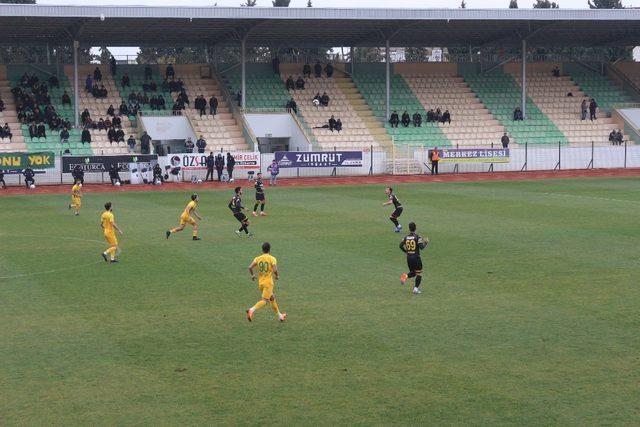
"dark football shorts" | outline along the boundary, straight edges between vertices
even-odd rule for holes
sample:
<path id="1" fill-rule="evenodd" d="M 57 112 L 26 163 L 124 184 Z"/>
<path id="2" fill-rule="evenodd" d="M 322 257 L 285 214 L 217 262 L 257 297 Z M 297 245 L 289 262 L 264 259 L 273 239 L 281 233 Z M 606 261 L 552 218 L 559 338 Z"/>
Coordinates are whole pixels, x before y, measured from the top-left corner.
<path id="1" fill-rule="evenodd" d="M 403 207 L 398 207 L 392 212 L 391 217 L 393 218 L 397 218 L 401 215 L 403 211 Z"/>
<path id="2" fill-rule="evenodd" d="M 247 220 L 247 218 L 245 214 L 240 212 L 241 213 L 234 213 L 234 217 L 241 223 Z"/>
<path id="3" fill-rule="evenodd" d="M 263 193 L 256 193 L 256 200 L 259 201 L 264 201 L 265 199 L 265 194 Z"/>
<path id="4" fill-rule="evenodd" d="M 410 272 L 421 272 L 423 268 L 422 263 L 421 257 L 418 255 L 408 255 L 407 258 L 407 264 Z"/>

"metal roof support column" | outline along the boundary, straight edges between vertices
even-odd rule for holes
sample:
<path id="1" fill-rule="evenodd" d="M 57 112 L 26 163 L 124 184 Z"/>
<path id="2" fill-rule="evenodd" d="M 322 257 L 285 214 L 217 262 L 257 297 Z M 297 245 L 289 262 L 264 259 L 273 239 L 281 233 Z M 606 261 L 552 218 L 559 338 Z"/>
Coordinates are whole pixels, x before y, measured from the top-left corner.
<path id="1" fill-rule="evenodd" d="M 49 43 L 47 43 L 46 46 L 46 55 L 47 65 L 51 65 L 50 54 L 50 50 Z"/>
<path id="2" fill-rule="evenodd" d="M 524 38 L 522 41 L 522 85 L 521 105 L 522 115 L 525 120 L 526 118 L 526 41 Z"/>
<path id="3" fill-rule="evenodd" d="M 79 93 L 78 70 L 78 55 L 79 41 L 75 40 L 73 42 L 73 59 L 74 63 L 73 67 L 74 81 L 74 125 L 76 128 L 79 127 Z"/>
<path id="4" fill-rule="evenodd" d="M 241 42 L 241 106 L 242 110 L 246 110 L 246 96 L 247 98 L 246 89 L 246 39 L 242 37 Z"/>
<path id="5" fill-rule="evenodd" d="M 386 41 L 385 56 L 386 78 L 386 114 L 385 123 L 390 117 L 390 98 L 391 94 L 390 77 L 390 43 L 388 39 Z"/>
<path id="6" fill-rule="evenodd" d="M 353 77 L 355 73 L 355 47 L 351 47 L 350 49 L 351 63 L 351 76 Z"/>

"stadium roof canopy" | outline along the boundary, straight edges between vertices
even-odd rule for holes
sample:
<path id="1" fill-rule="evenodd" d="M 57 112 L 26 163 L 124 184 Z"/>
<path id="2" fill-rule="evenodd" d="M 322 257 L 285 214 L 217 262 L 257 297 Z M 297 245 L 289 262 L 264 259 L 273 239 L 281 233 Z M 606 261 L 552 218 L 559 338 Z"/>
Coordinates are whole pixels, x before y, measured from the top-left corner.
<path id="1" fill-rule="evenodd" d="M 63 45 L 77 38 L 83 46 L 197 46 L 202 45 L 237 46 L 244 37 L 248 46 L 299 47 L 337 46 L 383 46 L 388 39 L 391 46 L 520 46 L 523 39 L 531 46 L 640 46 L 640 9 L 591 10 L 545 9 L 389 9 L 362 8 L 330 9 L 317 8 L 207 7 L 79 6 L 28 5 L 0 4 L 0 45 Z"/>

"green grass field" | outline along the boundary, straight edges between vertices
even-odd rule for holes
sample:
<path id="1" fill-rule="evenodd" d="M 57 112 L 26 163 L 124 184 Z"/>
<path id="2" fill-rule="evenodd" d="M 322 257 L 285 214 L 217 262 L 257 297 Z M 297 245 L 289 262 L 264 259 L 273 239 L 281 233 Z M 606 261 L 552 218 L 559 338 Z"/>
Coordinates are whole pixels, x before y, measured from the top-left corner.
<path id="1" fill-rule="evenodd" d="M 68 196 L 0 197 L 0 425 L 205 425 L 236 424 L 379 425 L 454 424 L 495 425 L 633 425 L 640 419 L 640 180 L 634 178 L 401 185 L 395 190 L 405 207 L 401 222 L 417 221 L 420 233 L 432 240 L 423 258 L 426 269 L 422 295 L 414 296 L 397 282 L 406 265 L 398 246 L 401 236 L 393 232 L 382 186 L 267 189 L 269 217 L 253 220 L 254 239 L 238 239 L 233 232 L 238 226 L 226 207 L 230 191 L 201 192 L 201 242 L 191 242 L 189 230 L 165 240 L 164 231 L 175 224 L 190 194 L 177 192 L 86 194 L 81 217 L 73 217 L 66 208 Z M 271 241 L 282 275 L 276 289 L 281 308 L 290 315 L 281 325 L 267 306 L 257 314 L 253 323 L 246 322 L 244 310 L 260 298 L 246 268 L 264 240 Z M 104 201 L 112 199 L 117 222 L 123 228 L 121 264 L 105 264 L 99 255 L 106 246 L 97 222 Z M 252 205 L 253 191 L 246 190 L 245 205 Z"/>

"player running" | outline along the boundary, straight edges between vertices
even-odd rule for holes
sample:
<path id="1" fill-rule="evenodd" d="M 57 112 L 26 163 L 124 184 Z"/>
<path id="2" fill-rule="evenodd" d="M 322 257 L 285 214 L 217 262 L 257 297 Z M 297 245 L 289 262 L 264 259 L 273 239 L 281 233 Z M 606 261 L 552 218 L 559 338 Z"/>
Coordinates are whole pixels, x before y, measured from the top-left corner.
<path id="1" fill-rule="evenodd" d="M 78 215 L 81 208 L 83 195 L 82 192 L 82 183 L 77 179 L 72 187 L 71 204 L 67 207 L 70 209 L 74 208 L 74 215 Z"/>
<path id="2" fill-rule="evenodd" d="M 400 249 L 407 254 L 407 262 L 409 270 L 409 273 L 403 273 L 400 277 L 401 284 L 404 285 L 408 278 L 415 277 L 415 284 L 413 290 L 413 294 L 421 294 L 420 286 L 422 277 L 422 262 L 420 254 L 420 250 L 424 250 L 428 245 L 429 241 L 428 238 L 424 239 L 416 233 L 416 224 L 412 222 L 409 225 L 410 233 L 400 242 Z"/>
<path id="3" fill-rule="evenodd" d="M 395 225 L 395 232 L 400 232 L 403 226 L 398 222 L 398 218 L 402 213 L 403 209 L 402 205 L 398 199 L 393 193 L 393 189 L 390 187 L 385 188 L 385 193 L 388 197 L 388 202 L 383 203 L 383 207 L 388 205 L 393 204 L 395 208 L 390 217 L 391 222 Z"/>
<path id="4" fill-rule="evenodd" d="M 203 219 L 196 211 L 199 200 L 199 196 L 196 194 L 191 194 L 191 201 L 187 205 L 180 217 L 179 222 L 179 226 L 170 230 L 166 231 L 166 237 L 168 240 L 172 233 L 176 233 L 182 231 L 185 227 L 187 223 L 193 226 L 192 240 L 196 241 L 202 239 L 198 235 L 198 225 L 191 215 L 193 214 L 199 221 Z"/>
<path id="5" fill-rule="evenodd" d="M 262 294 L 262 298 L 252 307 L 246 311 L 247 315 L 247 321 L 252 322 L 255 311 L 265 306 L 269 302 L 278 319 L 283 323 L 288 315 L 285 313 L 281 313 L 278 306 L 274 292 L 275 280 L 279 280 L 279 273 L 277 267 L 277 259 L 270 254 L 270 243 L 266 242 L 262 244 L 262 254 L 254 259 L 248 268 L 252 281 L 255 281 L 256 277 L 253 268 L 258 267 L 258 287 Z"/>
<path id="6" fill-rule="evenodd" d="M 257 210 L 259 204 L 260 206 L 260 216 L 266 216 L 266 213 L 264 211 L 266 200 L 265 202 L 264 185 L 262 179 L 262 175 L 258 171 L 256 180 L 254 185 L 256 193 L 256 202 L 253 209 L 252 213 L 254 217 L 258 217 Z"/>
<path id="7" fill-rule="evenodd" d="M 122 235 L 123 233 L 121 229 L 116 225 L 114 215 L 112 211 L 112 203 L 108 201 L 105 205 L 105 211 L 101 216 L 101 225 L 105 238 L 109 244 L 109 248 L 101 254 L 106 263 L 107 262 L 115 263 L 118 262 L 115 257 L 120 252 L 117 239 L 115 233 L 115 229 Z"/>
<path id="8" fill-rule="evenodd" d="M 248 238 L 254 235 L 248 231 L 248 227 L 250 223 L 249 220 L 243 212 L 241 211 L 245 209 L 241 202 L 242 191 L 242 187 L 236 187 L 234 196 L 231 200 L 228 205 L 229 208 L 232 212 L 235 218 L 241 223 L 241 227 L 237 230 L 235 232 L 238 237 L 240 237 L 240 233 L 244 231 Z"/>

